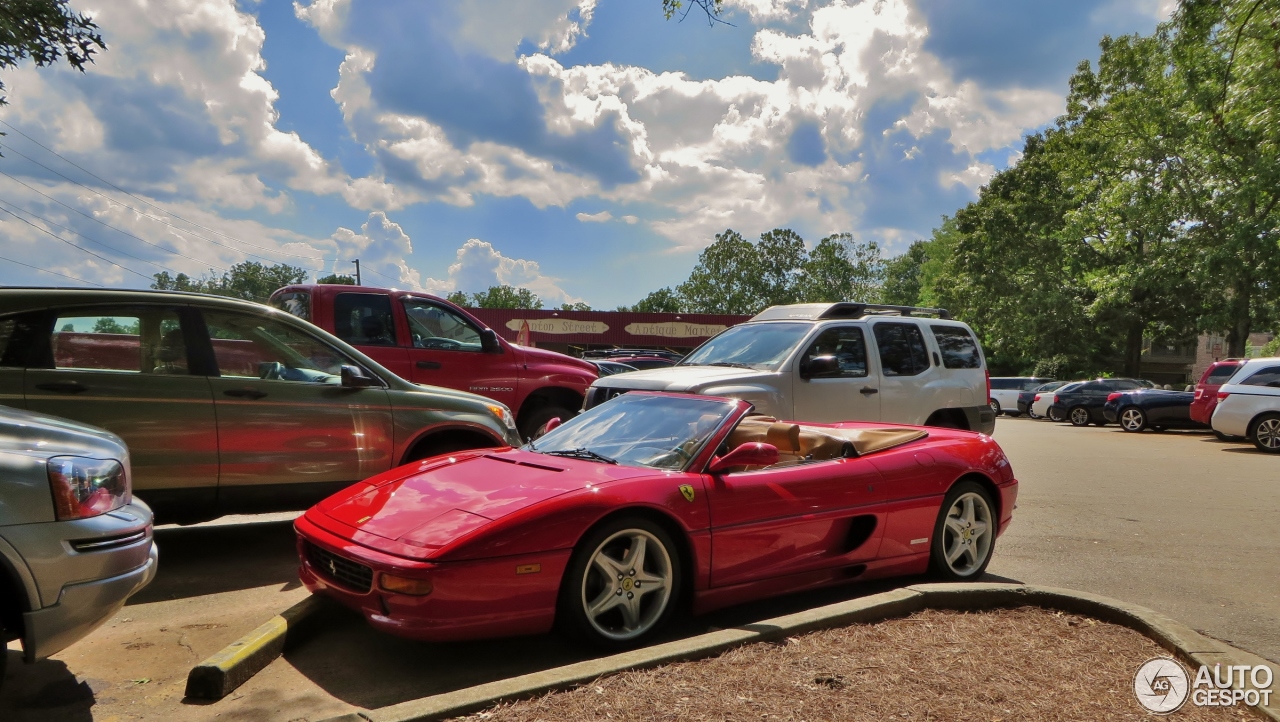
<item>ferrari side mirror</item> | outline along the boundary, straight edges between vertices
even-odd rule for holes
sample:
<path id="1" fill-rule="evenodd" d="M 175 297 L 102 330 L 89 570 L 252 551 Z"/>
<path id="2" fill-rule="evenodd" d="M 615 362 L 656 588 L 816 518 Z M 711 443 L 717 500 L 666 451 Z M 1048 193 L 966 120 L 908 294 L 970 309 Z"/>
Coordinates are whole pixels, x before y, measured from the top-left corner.
<path id="1" fill-rule="evenodd" d="M 716 457 L 712 460 L 708 469 L 709 473 L 721 473 L 731 468 L 745 466 L 769 466 L 777 463 L 779 459 L 778 449 L 774 445 L 758 442 L 750 442 L 742 444 L 720 457 Z"/>
<path id="2" fill-rule="evenodd" d="M 530 440 L 530 441 L 538 439 L 556 428 L 562 424 L 562 419 L 559 417 L 553 417 L 536 430 Z"/>

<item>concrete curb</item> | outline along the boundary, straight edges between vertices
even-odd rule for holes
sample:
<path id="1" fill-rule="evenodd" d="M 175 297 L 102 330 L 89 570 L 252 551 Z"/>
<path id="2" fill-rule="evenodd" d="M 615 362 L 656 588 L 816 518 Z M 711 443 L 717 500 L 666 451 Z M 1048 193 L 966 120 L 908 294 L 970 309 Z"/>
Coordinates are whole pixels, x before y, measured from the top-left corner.
<path id="1" fill-rule="evenodd" d="M 187 698 L 219 700 L 228 695 L 279 656 L 283 651 L 289 631 L 296 628 L 310 615 L 319 609 L 323 603 L 322 598 L 312 595 L 287 609 L 194 667 L 189 672 L 185 692 Z"/>
<path id="2" fill-rule="evenodd" d="M 734 628 L 706 634 L 414 700 L 374 710 L 353 712 L 323 722 L 425 722 L 459 716 L 490 707 L 499 702 L 527 698 L 551 691 L 572 688 L 610 674 L 712 656 L 733 647 L 820 629 L 903 617 L 924 609 L 976 610 L 1022 606 L 1033 606 L 1080 614 L 1136 630 L 1191 665 L 1264 664 L 1265 660 L 1203 635 L 1169 617 L 1143 607 L 1096 595 L 1055 588 L 1004 584 L 968 583 L 960 584 L 920 584 Z M 1273 694 L 1271 704 L 1251 708 L 1265 719 L 1280 722 L 1280 695 Z M 1280 686 L 1280 679 L 1272 679 L 1273 693 Z"/>

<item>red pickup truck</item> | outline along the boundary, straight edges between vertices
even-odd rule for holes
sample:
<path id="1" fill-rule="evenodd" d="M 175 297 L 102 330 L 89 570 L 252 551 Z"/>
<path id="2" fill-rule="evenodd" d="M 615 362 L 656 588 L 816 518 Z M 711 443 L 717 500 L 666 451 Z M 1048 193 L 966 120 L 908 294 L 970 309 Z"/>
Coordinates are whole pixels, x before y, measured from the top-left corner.
<path id="1" fill-rule="evenodd" d="M 418 292 L 346 285 L 313 284 L 285 286 L 272 294 L 269 304 L 308 321 L 345 340 L 393 372 L 415 383 L 452 388 L 483 395 L 505 404 L 515 413 L 519 431 L 525 439 L 552 417 L 568 418 L 583 406 L 584 392 L 599 375 L 592 364 L 558 353 L 511 344 L 461 308 L 441 298 Z"/>

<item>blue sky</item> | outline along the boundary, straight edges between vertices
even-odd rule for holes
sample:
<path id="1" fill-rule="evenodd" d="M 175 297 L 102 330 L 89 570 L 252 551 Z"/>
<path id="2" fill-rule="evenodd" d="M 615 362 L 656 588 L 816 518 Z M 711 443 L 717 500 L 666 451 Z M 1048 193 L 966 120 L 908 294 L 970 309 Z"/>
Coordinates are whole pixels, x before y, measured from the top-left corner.
<path id="1" fill-rule="evenodd" d="M 551 303 L 582 300 L 600 309 L 633 302 L 659 287 L 681 282 L 715 233 L 730 227 L 751 237 L 775 227 L 794 227 L 811 242 L 845 230 L 897 254 L 974 196 L 984 181 L 1014 160 L 1024 137 L 1061 113 L 1068 76 L 1082 59 L 1094 59 L 1103 34 L 1150 33 L 1171 10 L 1168 0 L 1084 0 L 1074 3 L 1003 0 L 726 0 L 728 24 L 664 21 L 658 0 L 487 0 L 473 3 L 400 0 L 176 0 L 155 6 L 132 0 L 71 1 L 74 8 L 93 12 L 111 49 L 82 75 L 65 68 L 19 68 L 5 75 L 9 104 L 0 109 L 0 145 L 0 284 L 79 284 L 142 288 L 159 269 L 196 275 L 246 260 L 290 262 L 316 273 L 347 270 L 360 257 L 367 283 L 445 292 L 505 283 L 532 288 Z"/>

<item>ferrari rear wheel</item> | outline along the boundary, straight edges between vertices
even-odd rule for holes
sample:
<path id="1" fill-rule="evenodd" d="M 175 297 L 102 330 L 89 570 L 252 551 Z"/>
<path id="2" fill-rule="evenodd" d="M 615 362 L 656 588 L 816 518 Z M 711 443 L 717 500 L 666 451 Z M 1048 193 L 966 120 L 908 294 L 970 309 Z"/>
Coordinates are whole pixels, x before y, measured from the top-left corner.
<path id="1" fill-rule="evenodd" d="M 997 529 L 997 521 L 991 496 L 983 486 L 971 481 L 964 481 L 955 485 L 945 498 L 936 523 L 931 548 L 931 569 L 936 575 L 951 581 L 970 580 L 981 576 L 992 556 Z"/>
<path id="2" fill-rule="evenodd" d="M 1144 412 L 1139 408 L 1130 406 L 1124 409 L 1120 414 L 1119 420 L 1121 428 L 1127 432 L 1141 432 L 1147 427 L 1147 420 Z"/>
<path id="3" fill-rule="evenodd" d="M 1080 427 L 1088 426 L 1090 422 L 1089 410 L 1082 406 L 1078 406 L 1071 409 L 1069 412 L 1068 418 L 1072 425 Z"/>
<path id="4" fill-rule="evenodd" d="M 682 571 L 678 550 L 670 535 L 658 524 L 642 517 L 624 517 L 605 524 L 584 538 L 575 550 L 561 590 L 560 613 L 572 632 L 596 645 L 614 649 L 636 646 L 652 636 L 667 623 L 679 599 Z"/>

